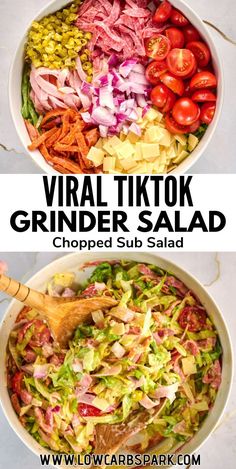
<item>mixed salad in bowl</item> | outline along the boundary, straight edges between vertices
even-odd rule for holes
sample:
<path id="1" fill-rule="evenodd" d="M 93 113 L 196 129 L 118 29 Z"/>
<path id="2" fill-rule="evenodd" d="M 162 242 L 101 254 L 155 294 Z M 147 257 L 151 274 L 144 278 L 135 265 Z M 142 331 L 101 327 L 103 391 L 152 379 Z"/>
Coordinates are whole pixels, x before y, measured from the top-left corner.
<path id="1" fill-rule="evenodd" d="M 147 0 L 77 0 L 63 9 L 32 23 L 26 43 L 22 84 L 22 113 L 32 142 L 29 147 L 30 151 L 39 150 L 48 164 L 61 173 L 102 173 L 157 174 L 170 172 L 186 159 L 197 146 L 214 116 L 217 98 L 217 80 L 212 61 L 210 48 L 197 30 L 186 17 L 166 0 L 151 2 Z"/>
<path id="2" fill-rule="evenodd" d="M 53 296 L 90 298 L 96 296 L 113 296 L 119 304 L 110 310 L 93 312 L 90 323 L 78 327 L 67 349 L 60 349 L 54 341 L 47 324 L 36 311 L 25 308 L 20 312 L 9 338 L 7 356 L 7 366 L 8 388 L 12 404 L 22 425 L 42 447 L 61 453 L 94 453 L 96 429 L 100 424 L 128 423 L 133 414 L 145 409 L 150 412 L 150 424 L 136 436 L 136 442 L 130 443 L 129 450 L 140 453 L 147 451 L 168 439 L 170 452 L 182 446 L 194 436 L 213 407 L 221 381 L 222 350 L 218 334 L 204 307 L 190 290 L 173 275 L 156 266 L 125 260 L 115 261 L 111 260 L 85 264 L 82 269 L 93 268 L 92 273 L 83 285 L 76 284 L 74 274 L 70 272 L 56 274 L 47 286 L 48 293 Z M 151 413 L 164 397 L 166 401 L 160 414 L 152 419 Z"/>

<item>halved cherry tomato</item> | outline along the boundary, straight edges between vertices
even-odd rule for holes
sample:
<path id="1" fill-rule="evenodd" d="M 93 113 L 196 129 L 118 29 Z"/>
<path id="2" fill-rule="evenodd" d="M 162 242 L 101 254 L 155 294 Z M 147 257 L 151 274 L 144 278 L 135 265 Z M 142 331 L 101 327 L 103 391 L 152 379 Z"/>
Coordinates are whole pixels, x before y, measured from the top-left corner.
<path id="1" fill-rule="evenodd" d="M 206 323 L 206 317 L 207 319 L 206 313 L 205 311 L 196 306 L 186 306 L 180 314 L 178 320 L 179 325 L 183 329 L 188 329 L 188 331 L 193 332 L 197 332 L 201 330 L 205 327 Z"/>
<path id="2" fill-rule="evenodd" d="M 169 132 L 175 134 L 184 134 L 188 133 L 189 129 L 189 127 L 187 126 L 179 125 L 175 120 L 171 114 L 170 113 L 166 115 L 165 120 L 166 127 Z"/>
<path id="3" fill-rule="evenodd" d="M 216 101 L 216 95 L 210 90 L 206 89 L 202 89 L 194 92 L 192 96 L 192 100 L 196 102 L 205 102 L 209 101 L 214 102 Z"/>
<path id="4" fill-rule="evenodd" d="M 184 81 L 185 80 L 192 77 L 192 76 L 196 74 L 197 70 L 197 64 L 195 61 L 195 64 L 193 68 L 189 73 L 189 74 L 184 77 Z"/>
<path id="5" fill-rule="evenodd" d="M 199 128 L 201 124 L 201 122 L 199 118 L 198 120 L 191 125 L 189 126 L 188 133 L 195 133 Z"/>
<path id="6" fill-rule="evenodd" d="M 187 42 L 186 48 L 190 50 L 191 50 L 194 55 L 199 66 L 200 67 L 206 67 L 210 61 L 211 55 L 210 51 L 208 47 L 204 42 L 200 41 L 193 41 L 188 43 Z"/>
<path id="7" fill-rule="evenodd" d="M 170 27 L 165 30 L 165 33 L 171 44 L 171 47 L 174 48 L 183 48 L 185 41 L 184 36 L 181 30 L 174 27 Z"/>
<path id="8" fill-rule="evenodd" d="M 164 73 L 160 76 L 160 81 L 163 83 L 170 89 L 175 93 L 181 96 L 183 95 L 184 91 L 184 83 L 182 79 L 180 78 L 175 77 L 174 75 L 168 72 Z"/>
<path id="9" fill-rule="evenodd" d="M 170 71 L 170 72 L 179 77 L 185 77 L 189 75 L 192 71 L 196 65 L 196 60 L 193 53 L 189 50 L 187 49 L 183 49 L 175 48 L 170 51 L 167 57 L 167 64 Z"/>
<path id="10" fill-rule="evenodd" d="M 200 39 L 200 35 L 195 27 L 194 27 L 190 24 L 189 24 L 182 29 L 185 38 L 185 42 L 188 43 L 188 42 L 197 41 Z"/>
<path id="11" fill-rule="evenodd" d="M 201 122 L 205 123 L 206 124 L 210 124 L 212 121 L 215 113 L 216 105 L 213 101 L 213 103 L 209 102 L 210 103 L 205 103 L 202 107 L 200 116 Z"/>
<path id="12" fill-rule="evenodd" d="M 162 60 L 166 58 L 171 48 L 171 45 L 169 40 L 166 36 L 159 34 L 157 34 L 145 40 L 145 46 L 146 54 L 147 56 L 156 60 Z"/>
<path id="13" fill-rule="evenodd" d="M 171 15 L 170 18 L 172 23 L 180 27 L 183 27 L 189 24 L 189 22 L 187 18 L 179 11 L 175 9 L 172 9 Z"/>
<path id="14" fill-rule="evenodd" d="M 187 81 L 187 80 L 183 83 L 185 84 L 185 88 L 183 96 L 191 97 L 190 86 L 190 81 Z"/>
<path id="15" fill-rule="evenodd" d="M 156 11 L 153 18 L 153 21 L 158 23 L 162 23 L 166 22 L 169 18 L 171 14 L 172 10 L 172 6 L 171 5 L 168 1 L 164 0 L 159 6 Z"/>
<path id="16" fill-rule="evenodd" d="M 200 89 L 205 88 L 216 88 L 217 84 L 217 82 L 216 78 L 214 74 L 208 71 L 202 71 L 193 76 L 190 83 L 190 87 L 191 91 Z"/>
<path id="17" fill-rule="evenodd" d="M 22 388 L 23 379 L 24 377 L 24 373 L 19 371 L 15 373 L 11 381 L 11 387 L 13 392 L 17 394 L 17 396 L 20 396 Z"/>
<path id="18" fill-rule="evenodd" d="M 78 406 L 78 411 L 80 415 L 80 416 L 84 417 L 99 416 L 102 414 L 102 411 L 99 409 L 91 405 L 87 404 L 79 403 Z"/>
<path id="19" fill-rule="evenodd" d="M 183 98 L 178 99 L 173 108 L 172 114 L 174 119 L 175 119 L 178 124 L 186 126 L 187 125 L 191 125 L 198 120 L 198 119 L 200 115 L 200 107 L 189 98 L 185 97 Z"/>
<path id="20" fill-rule="evenodd" d="M 161 83 L 154 88 L 153 89 L 151 93 L 151 100 L 154 105 L 158 107 L 161 111 L 165 113 L 170 111 L 173 107 L 176 100 L 175 94 L 171 91 L 168 87 Z"/>
<path id="21" fill-rule="evenodd" d="M 165 60 L 163 61 L 153 61 L 147 66 L 146 71 L 146 77 L 149 82 L 154 85 L 158 84 L 160 80 L 159 78 L 161 74 L 167 71 L 168 69 L 167 65 Z"/>

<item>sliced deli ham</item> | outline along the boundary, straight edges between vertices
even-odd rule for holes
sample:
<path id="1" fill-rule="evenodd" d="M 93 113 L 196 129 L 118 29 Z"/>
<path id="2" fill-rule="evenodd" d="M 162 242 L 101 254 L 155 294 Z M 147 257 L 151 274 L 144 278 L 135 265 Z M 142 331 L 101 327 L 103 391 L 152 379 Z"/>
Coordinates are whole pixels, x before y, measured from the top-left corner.
<path id="1" fill-rule="evenodd" d="M 37 111 L 41 113 L 44 111 L 48 111 L 59 108 L 62 109 L 66 109 L 70 108 L 75 110 L 79 110 L 83 104 L 84 107 L 89 106 L 90 102 L 87 96 L 82 93 L 81 90 L 82 79 L 87 78 L 82 69 L 80 61 L 77 61 L 77 70 L 71 71 L 65 69 L 61 71 L 57 70 L 51 70 L 44 68 L 40 68 L 38 69 L 32 68 L 30 75 L 30 82 L 32 87 L 31 98 Z"/>

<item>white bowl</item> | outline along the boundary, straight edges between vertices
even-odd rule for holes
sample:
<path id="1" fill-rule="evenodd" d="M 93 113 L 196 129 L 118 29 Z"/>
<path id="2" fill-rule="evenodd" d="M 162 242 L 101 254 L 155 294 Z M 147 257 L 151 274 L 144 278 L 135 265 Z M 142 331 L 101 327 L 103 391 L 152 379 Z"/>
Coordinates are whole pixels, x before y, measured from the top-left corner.
<path id="1" fill-rule="evenodd" d="M 182 0 L 171 0 L 172 4 L 184 13 L 190 21 L 198 30 L 208 45 L 211 51 L 215 70 L 218 80 L 218 93 L 217 106 L 214 118 L 201 141 L 195 150 L 191 153 L 189 157 L 180 164 L 172 173 L 175 174 L 184 173 L 192 167 L 204 152 L 213 135 L 220 116 L 223 102 L 223 70 L 220 58 L 213 41 L 206 27 L 198 15 Z M 21 114 L 21 83 L 23 66 L 24 48 L 27 36 L 27 30 L 18 47 L 11 67 L 9 79 L 9 95 L 11 114 L 19 137 L 26 151 L 40 168 L 46 173 L 51 174 L 59 174 L 45 160 L 39 151 L 30 152 L 27 147 L 31 142 Z M 48 5 L 42 9 L 34 20 L 39 20 L 43 17 L 60 9 L 70 2 L 67 0 L 52 0 Z"/>
<path id="2" fill-rule="evenodd" d="M 77 269 L 84 263 L 92 260 L 94 261 L 104 259 L 126 259 L 155 264 L 172 273 L 185 283 L 187 287 L 195 293 L 206 309 L 217 329 L 223 350 L 222 382 L 219 389 L 214 406 L 214 411 L 211 411 L 200 429 L 192 439 L 186 444 L 181 452 L 187 454 L 191 454 L 197 451 L 212 433 L 223 413 L 229 396 L 232 381 L 233 367 L 232 349 L 229 334 L 221 312 L 211 297 L 204 288 L 193 276 L 170 261 L 148 253 L 122 253 L 108 253 L 105 255 L 102 253 L 76 253 L 65 256 L 53 262 L 41 270 L 26 283 L 31 287 L 43 291 L 48 280 L 57 272 L 72 271 L 77 273 L 77 277 L 80 281 L 85 279 L 85 273 Z M 43 449 L 23 427 L 19 421 L 12 407 L 7 388 L 5 359 L 6 355 L 6 349 L 9 335 L 14 325 L 17 316 L 22 308 L 22 304 L 15 300 L 10 303 L 2 322 L 0 332 L 0 399 L 6 418 L 13 429 L 23 442 L 37 455 L 51 452 Z"/>

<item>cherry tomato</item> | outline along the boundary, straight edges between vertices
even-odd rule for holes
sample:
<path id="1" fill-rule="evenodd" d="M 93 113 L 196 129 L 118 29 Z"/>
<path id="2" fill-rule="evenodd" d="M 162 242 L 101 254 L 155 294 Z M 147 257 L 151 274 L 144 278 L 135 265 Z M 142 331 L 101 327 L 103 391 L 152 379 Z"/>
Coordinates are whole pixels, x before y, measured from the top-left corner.
<path id="1" fill-rule="evenodd" d="M 146 77 L 149 82 L 154 85 L 158 84 L 160 80 L 159 79 L 160 75 L 168 70 L 168 68 L 166 62 L 167 61 L 153 61 L 147 66 L 146 71 Z"/>
<path id="2" fill-rule="evenodd" d="M 189 74 L 184 77 L 184 80 L 191 78 L 192 76 L 196 74 L 197 70 L 197 64 L 195 61 L 195 64 L 193 68 L 189 73 Z"/>
<path id="3" fill-rule="evenodd" d="M 185 38 L 185 42 L 188 43 L 188 42 L 197 41 L 200 39 L 200 35 L 195 27 L 194 27 L 190 24 L 189 24 L 182 29 Z"/>
<path id="4" fill-rule="evenodd" d="M 209 102 L 210 103 L 205 103 L 202 107 L 200 116 L 201 122 L 205 123 L 206 124 L 210 124 L 212 121 L 215 113 L 216 105 L 213 101 L 213 103 Z"/>
<path id="5" fill-rule="evenodd" d="M 183 95 L 184 91 L 184 83 L 182 79 L 180 78 L 175 77 L 174 75 L 168 72 L 164 73 L 160 76 L 160 81 L 163 83 L 171 90 L 175 93 L 181 96 Z"/>
<path id="6" fill-rule="evenodd" d="M 191 97 L 190 86 L 190 81 L 185 81 L 184 84 L 185 84 L 185 88 L 184 93 L 183 95 L 189 97 Z"/>
<path id="7" fill-rule="evenodd" d="M 190 83 L 190 87 L 191 91 L 200 89 L 205 88 L 216 88 L 217 84 L 216 76 L 212 73 L 208 71 L 201 71 L 203 72 L 199 72 L 193 76 Z"/>
<path id="8" fill-rule="evenodd" d="M 171 14 L 172 10 L 172 6 L 171 5 L 168 1 L 164 0 L 157 9 L 154 15 L 153 20 L 153 21 L 158 23 L 162 23 L 166 22 L 169 18 Z"/>
<path id="9" fill-rule="evenodd" d="M 178 26 L 181 27 L 187 26 L 189 23 L 188 19 L 179 11 L 173 8 L 171 14 L 170 19 L 173 24 Z"/>
<path id="10" fill-rule="evenodd" d="M 185 77 L 189 75 L 193 70 L 196 65 L 196 60 L 193 53 L 190 50 L 186 49 L 181 49 L 175 48 L 170 51 L 167 57 L 167 64 L 170 71 L 170 72 L 179 77 Z"/>
<path id="11" fill-rule="evenodd" d="M 87 404 L 79 403 L 78 406 L 78 411 L 80 415 L 80 416 L 85 417 L 96 416 L 100 416 L 102 413 L 103 412 L 99 409 L 91 405 Z"/>
<path id="12" fill-rule="evenodd" d="M 189 127 L 178 124 L 170 113 L 166 115 L 165 120 L 166 127 L 169 132 L 175 134 L 184 134 L 188 133 L 189 129 Z"/>
<path id="13" fill-rule="evenodd" d="M 19 372 L 19 371 L 14 374 L 14 375 L 11 382 L 12 391 L 18 395 L 16 396 L 20 396 L 21 393 L 23 380 L 24 374 L 23 372 Z"/>
<path id="14" fill-rule="evenodd" d="M 181 30 L 174 27 L 170 27 L 165 30 L 165 33 L 171 44 L 171 47 L 174 48 L 183 48 L 185 41 L 184 36 Z"/>
<path id="15" fill-rule="evenodd" d="M 151 100 L 154 105 L 158 107 L 161 111 L 165 113 L 170 111 L 173 107 L 176 100 L 175 94 L 166 86 L 164 84 L 160 84 L 153 88 L 153 89 L 151 93 Z"/>
<path id="16" fill-rule="evenodd" d="M 210 90 L 206 89 L 202 89 L 194 92 L 192 96 L 192 100 L 195 102 L 205 102 L 209 101 L 214 102 L 216 101 L 216 95 Z"/>
<path id="17" fill-rule="evenodd" d="M 152 37 L 145 40 L 145 44 L 146 54 L 147 56 L 156 60 L 162 60 L 166 58 L 171 48 L 171 45 L 169 40 L 166 36 L 159 34 L 152 36 Z"/>
<path id="18" fill-rule="evenodd" d="M 189 126 L 188 133 L 195 133 L 199 128 L 201 124 L 201 122 L 199 118 L 198 120 L 191 125 Z"/>
<path id="19" fill-rule="evenodd" d="M 172 114 L 174 119 L 175 119 L 178 124 L 186 126 L 187 125 L 191 125 L 198 120 L 198 119 L 200 115 L 200 107 L 189 98 L 185 97 L 183 98 L 178 99 L 173 108 Z"/>
<path id="20" fill-rule="evenodd" d="M 186 48 L 190 50 L 191 50 L 195 57 L 197 62 L 200 67 L 206 67 L 210 61 L 211 55 L 210 51 L 208 47 L 204 42 L 198 41 L 193 41 L 188 43 L 187 42 Z"/>
<path id="21" fill-rule="evenodd" d="M 206 323 L 206 312 L 198 307 L 196 306 L 186 306 L 181 313 L 178 319 L 178 322 L 181 328 L 184 329 L 188 328 L 188 331 L 193 332 L 197 332 L 201 330 L 205 327 Z"/>

